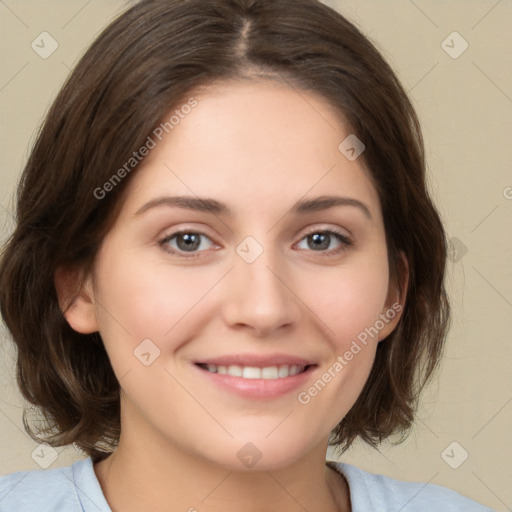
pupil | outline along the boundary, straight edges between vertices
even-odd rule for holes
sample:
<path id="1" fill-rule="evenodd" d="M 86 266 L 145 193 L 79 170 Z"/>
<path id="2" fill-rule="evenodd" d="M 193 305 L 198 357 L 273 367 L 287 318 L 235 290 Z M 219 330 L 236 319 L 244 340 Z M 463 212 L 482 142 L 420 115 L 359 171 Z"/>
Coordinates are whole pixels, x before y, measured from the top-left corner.
<path id="1" fill-rule="evenodd" d="M 312 247 L 315 250 L 320 249 L 324 249 L 328 248 L 330 240 L 330 236 L 328 234 L 320 233 L 316 233 L 312 235 L 310 235 L 310 238 L 314 243 Z"/>
<path id="2" fill-rule="evenodd" d="M 177 241 L 178 245 L 181 250 L 190 251 L 197 249 L 200 243 L 199 235 L 195 234 L 186 233 L 179 236 Z"/>

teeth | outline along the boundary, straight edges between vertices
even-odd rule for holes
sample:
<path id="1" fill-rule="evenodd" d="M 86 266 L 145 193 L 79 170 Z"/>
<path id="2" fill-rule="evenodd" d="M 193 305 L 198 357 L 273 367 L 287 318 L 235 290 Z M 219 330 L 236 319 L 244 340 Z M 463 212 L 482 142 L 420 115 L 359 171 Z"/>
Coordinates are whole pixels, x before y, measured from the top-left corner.
<path id="1" fill-rule="evenodd" d="M 277 379 L 278 377 L 278 369 L 275 365 L 274 367 L 266 367 L 261 369 L 261 378 L 266 379 Z"/>
<path id="2" fill-rule="evenodd" d="M 227 373 L 232 376 L 241 377 L 243 376 L 243 372 L 244 370 L 242 366 L 233 365 L 228 367 Z"/>
<path id="3" fill-rule="evenodd" d="M 228 366 L 207 364 L 202 367 L 213 373 L 225 374 L 236 377 L 241 377 L 247 379 L 267 379 L 271 380 L 279 378 L 284 378 L 302 373 L 305 370 L 306 366 L 290 365 L 286 365 L 263 367 L 264 368 L 246 366 L 232 365 Z"/>
<path id="4" fill-rule="evenodd" d="M 257 379 L 262 378 L 262 372 L 260 368 L 254 367 L 244 367 L 243 369 L 243 373 L 242 377 L 246 379 Z"/>
<path id="5" fill-rule="evenodd" d="M 281 378 L 287 377 L 289 374 L 289 368 L 286 366 L 280 366 L 278 372 L 278 377 Z"/>

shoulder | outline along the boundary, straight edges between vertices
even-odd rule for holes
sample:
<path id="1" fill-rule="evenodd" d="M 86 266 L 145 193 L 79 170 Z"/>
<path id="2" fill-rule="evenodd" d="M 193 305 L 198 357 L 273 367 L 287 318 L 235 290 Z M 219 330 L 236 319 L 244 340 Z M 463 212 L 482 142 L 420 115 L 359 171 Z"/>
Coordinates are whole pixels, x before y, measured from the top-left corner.
<path id="1" fill-rule="evenodd" d="M 0 477 L 0 512 L 22 511 L 27 512 L 55 512 L 59 511 L 74 512 L 88 511 L 90 507 L 83 501 L 90 501 L 95 511 L 110 512 L 105 502 L 98 483 L 95 477 L 91 458 L 76 462 L 70 466 L 59 468 L 43 470 L 21 471 L 13 473 Z"/>
<path id="2" fill-rule="evenodd" d="M 77 497 L 74 490 L 71 467 L 46 470 L 21 471 L 9 474 L 0 478 L 0 512 L 17 510 L 49 512 L 60 510 L 81 511 Z"/>
<path id="3" fill-rule="evenodd" d="M 367 510 L 372 510 L 382 512 L 401 510 L 405 512 L 429 512 L 433 510 L 441 510 L 445 512 L 494 512 L 490 508 L 468 498 L 453 490 L 433 484 L 401 481 L 381 475 L 369 473 L 351 465 L 329 461 L 328 465 L 344 475 L 349 486 L 353 512 L 363 512 Z"/>

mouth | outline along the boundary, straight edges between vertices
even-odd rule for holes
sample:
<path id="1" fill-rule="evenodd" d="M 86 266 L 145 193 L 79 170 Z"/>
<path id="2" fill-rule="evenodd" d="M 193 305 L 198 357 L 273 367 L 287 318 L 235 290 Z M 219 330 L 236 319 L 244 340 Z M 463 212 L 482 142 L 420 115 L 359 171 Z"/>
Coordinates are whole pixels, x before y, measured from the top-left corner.
<path id="1" fill-rule="evenodd" d="M 240 355 L 235 355 L 216 358 L 197 362 L 193 365 L 211 386 L 212 384 L 222 391 L 227 391 L 245 399 L 256 399 L 261 400 L 278 398 L 306 385 L 312 373 L 319 365 L 305 359 L 283 355 L 276 355 L 271 357 Z"/>
<path id="2" fill-rule="evenodd" d="M 196 363 L 197 366 L 202 369 L 214 374 L 226 375 L 246 379 L 260 379 L 269 380 L 282 379 L 301 374 L 305 372 L 315 365 L 310 364 L 306 365 L 290 365 L 286 364 L 282 365 L 266 366 L 262 367 L 254 366 L 230 365 L 221 365 L 201 363 Z"/>

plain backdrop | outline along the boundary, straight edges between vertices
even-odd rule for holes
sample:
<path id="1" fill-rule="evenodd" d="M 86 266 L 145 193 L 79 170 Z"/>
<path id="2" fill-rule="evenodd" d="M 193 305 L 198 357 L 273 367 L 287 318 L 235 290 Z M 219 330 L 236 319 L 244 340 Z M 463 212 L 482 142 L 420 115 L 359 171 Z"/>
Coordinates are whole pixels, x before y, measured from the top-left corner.
<path id="1" fill-rule="evenodd" d="M 379 48 L 400 77 L 420 116 L 426 144 L 431 191 L 448 230 L 452 249 L 447 281 L 453 308 L 453 322 L 440 372 L 423 395 L 415 427 L 406 441 L 396 447 L 386 442 L 379 451 L 357 444 L 340 458 L 364 469 L 402 479 L 434 483 L 447 486 L 502 512 L 512 510 L 512 451 L 511 442 L 512 390 L 511 365 L 512 299 L 511 240 L 512 200 L 511 145 L 512 125 L 512 4 L 509 0 L 455 1 L 421 0 L 331 0 L 326 2 L 356 23 Z M 0 61 L 1 163 L 0 224 L 4 241 L 13 227 L 13 197 L 16 184 L 41 120 L 73 65 L 102 28 L 128 4 L 119 0 L 94 0 L 40 1 L 7 0 L 0 2 Z M 14 379 L 15 352 L 6 330 L 2 328 L 0 379 L 0 474 L 40 467 L 31 456 L 39 446 L 24 432 L 21 419 L 23 404 Z M 45 59 L 30 46 L 43 32 L 50 34 L 59 47 Z M 65 466 L 84 456 L 70 447 L 58 448 L 52 467 Z"/>

